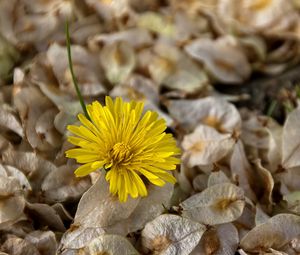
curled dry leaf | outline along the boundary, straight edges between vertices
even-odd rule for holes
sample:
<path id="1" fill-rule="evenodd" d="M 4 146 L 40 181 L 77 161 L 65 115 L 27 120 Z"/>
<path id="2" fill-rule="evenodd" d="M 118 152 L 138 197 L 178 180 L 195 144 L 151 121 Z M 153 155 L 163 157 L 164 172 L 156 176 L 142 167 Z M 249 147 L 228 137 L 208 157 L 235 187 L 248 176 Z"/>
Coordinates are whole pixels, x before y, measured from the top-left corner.
<path id="1" fill-rule="evenodd" d="M 207 70 L 219 81 L 224 82 L 222 83 L 238 84 L 248 79 L 251 73 L 251 68 L 245 55 L 238 43 L 234 38 L 229 36 L 227 37 L 221 37 L 215 41 L 211 39 L 207 38 L 200 38 L 193 41 L 185 47 L 185 51 L 192 57 L 204 63 Z"/>
<path id="2" fill-rule="evenodd" d="M 256 186 L 258 188 L 255 190 L 260 190 L 261 195 L 260 196 L 260 202 L 261 202 L 265 205 L 271 210 L 272 205 L 273 201 L 272 194 L 274 186 L 274 181 L 271 173 L 265 168 L 261 165 L 261 161 L 258 159 L 253 162 L 255 167 L 257 179 L 256 183 L 260 184 Z"/>
<path id="3" fill-rule="evenodd" d="M 220 134 L 214 129 L 208 126 L 203 125 L 199 125 L 194 132 L 190 134 L 185 136 L 182 143 L 182 147 L 184 151 L 183 157 L 191 167 L 199 165 L 207 165 L 215 163 L 227 155 L 234 146 L 235 141 L 230 134 Z"/>
<path id="4" fill-rule="evenodd" d="M 182 213 L 183 216 L 199 222 L 205 224 L 213 225 L 231 222 L 235 220 L 242 215 L 243 210 L 245 205 L 244 197 L 244 193 L 242 189 L 238 187 L 233 184 L 227 183 L 219 184 L 209 187 L 200 193 L 194 195 L 189 198 L 181 203 Z"/>
<path id="5" fill-rule="evenodd" d="M 74 174 L 74 170 L 76 169 L 76 165 L 72 166 L 67 165 L 63 165 L 50 172 L 45 178 L 43 182 L 41 187 L 43 195 L 47 201 L 52 202 L 59 202 L 72 201 L 80 197 L 91 185 L 89 176 L 82 178 L 76 178 Z"/>
<path id="6" fill-rule="evenodd" d="M 155 254 L 163 254 L 161 255 L 175 254 L 188 255 L 195 248 L 206 229 L 207 228 L 203 225 L 181 217 L 176 215 L 166 214 L 159 216 L 151 222 L 147 223 L 145 227 L 142 232 L 142 245 L 149 250 Z"/>
<path id="7" fill-rule="evenodd" d="M 93 239 L 83 250 L 85 255 L 86 254 L 104 254 L 123 255 L 137 255 L 139 254 L 129 241 L 124 237 L 116 235 L 109 235 L 105 234 Z"/>
<path id="8" fill-rule="evenodd" d="M 267 250 L 268 248 L 279 249 L 290 242 L 295 237 L 299 236 L 300 232 L 300 216 L 289 214 L 279 214 L 269 219 L 266 223 L 261 224 L 257 226 L 246 234 L 241 241 L 240 245 L 242 249 L 246 251 L 253 252 L 257 252 Z"/>
<path id="9" fill-rule="evenodd" d="M 50 228 L 51 229 L 56 230 L 61 232 L 65 232 L 66 229 L 62 220 L 54 208 L 47 204 L 37 203 L 31 203 L 27 202 L 26 205 L 26 213 L 36 220 L 34 221 L 37 222 L 42 226 L 46 226 Z"/>
<path id="10" fill-rule="evenodd" d="M 126 79 L 133 70 L 136 64 L 135 55 L 134 51 L 131 45 L 123 41 L 117 41 L 113 43 L 105 45 L 102 50 L 100 56 L 100 60 L 101 64 L 104 69 L 107 79 L 113 84 L 121 83 Z"/>
<path id="11" fill-rule="evenodd" d="M 239 134 L 241 126 L 241 119 L 239 113 L 235 107 L 235 106 L 229 103 L 223 99 L 214 97 L 207 97 L 202 99 L 192 100 L 172 100 L 168 101 L 167 106 L 170 113 L 172 117 L 176 119 L 184 128 L 190 131 L 196 128 L 196 126 L 200 123 L 211 127 L 222 133 L 235 133 Z"/>

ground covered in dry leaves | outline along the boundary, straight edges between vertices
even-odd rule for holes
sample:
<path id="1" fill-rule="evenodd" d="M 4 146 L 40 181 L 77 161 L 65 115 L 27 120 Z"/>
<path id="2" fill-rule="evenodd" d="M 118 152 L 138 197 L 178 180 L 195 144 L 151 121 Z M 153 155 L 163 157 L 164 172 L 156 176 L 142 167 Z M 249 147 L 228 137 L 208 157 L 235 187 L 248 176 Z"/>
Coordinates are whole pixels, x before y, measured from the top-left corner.
<path id="1" fill-rule="evenodd" d="M 295 255 L 300 253 L 300 109 L 296 100 L 284 104 L 287 114 L 284 123 L 279 124 L 272 118 L 244 108 L 238 108 L 231 102 L 246 99 L 247 95 L 224 95 L 214 89 L 214 84 L 242 86 L 255 75 L 277 75 L 300 62 L 300 2 L 289 0 L 191 0 L 187 1 L 173 0 L 87 0 L 81 1 L 45 0 L 1 0 L 0 7 L 0 254 L 22 255 L 83 254 L 142 254 L 215 255 L 254 254 Z M 96 100 L 103 101 L 105 95 L 120 96 L 125 100 L 144 100 L 147 109 L 155 110 L 168 122 L 168 131 L 174 134 L 182 151 L 182 163 L 174 173 L 178 181 L 175 186 L 168 184 L 163 187 L 148 185 L 149 196 L 121 203 L 109 194 L 108 185 L 100 171 L 83 178 L 76 178 L 73 172 L 78 166 L 74 161 L 66 158 L 64 152 L 72 146 L 66 140 L 67 135 L 66 126 L 78 122 L 76 116 L 81 110 L 73 85 L 67 61 L 64 27 L 67 18 L 70 22 L 74 69 L 86 103 Z"/>

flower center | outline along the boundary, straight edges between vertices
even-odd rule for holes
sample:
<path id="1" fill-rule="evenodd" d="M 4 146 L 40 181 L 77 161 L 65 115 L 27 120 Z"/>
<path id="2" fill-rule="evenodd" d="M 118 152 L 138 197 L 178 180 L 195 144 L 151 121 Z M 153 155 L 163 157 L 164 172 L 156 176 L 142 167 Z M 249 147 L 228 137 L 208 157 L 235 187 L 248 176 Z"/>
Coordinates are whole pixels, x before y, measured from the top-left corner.
<path id="1" fill-rule="evenodd" d="M 116 143 L 109 152 L 109 156 L 110 162 L 106 167 L 110 167 L 114 164 L 118 164 L 123 163 L 127 161 L 132 157 L 131 150 L 130 146 L 127 145 L 122 142 L 118 143 Z"/>

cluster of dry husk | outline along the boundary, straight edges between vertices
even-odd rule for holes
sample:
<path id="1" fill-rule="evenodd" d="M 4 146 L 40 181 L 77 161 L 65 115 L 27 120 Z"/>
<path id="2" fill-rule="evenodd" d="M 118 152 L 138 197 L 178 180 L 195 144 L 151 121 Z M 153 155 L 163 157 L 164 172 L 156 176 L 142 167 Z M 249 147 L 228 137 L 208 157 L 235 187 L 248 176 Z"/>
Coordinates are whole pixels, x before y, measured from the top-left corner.
<path id="1" fill-rule="evenodd" d="M 277 74 L 300 61 L 300 1 L 276 0 L 168 0 L 87 0 L 81 1 L 45 0 L 0 0 L 0 244 L 0 254 L 22 255 L 83 254 L 144 254 L 217 255 L 252 254 L 295 255 L 300 253 L 300 108 L 295 108 L 288 116 L 282 127 L 272 119 L 244 109 L 239 110 L 213 89 L 213 83 L 242 85 L 254 73 Z M 166 120 L 170 132 L 174 133 L 182 152 L 182 163 L 175 172 L 178 182 L 175 186 L 168 184 L 162 187 L 148 185 L 149 196 L 121 203 L 109 194 L 108 185 L 100 171 L 83 178 L 75 178 L 73 172 L 78 166 L 75 161 L 65 158 L 64 152 L 72 146 L 66 140 L 67 135 L 66 126 L 77 122 L 76 114 L 81 110 L 72 82 L 67 60 L 64 31 L 64 24 L 67 19 L 72 20 L 70 25 L 74 68 L 85 102 L 96 100 L 103 102 L 104 95 L 121 96 L 126 100 L 144 100 L 146 108 L 157 111 Z"/>

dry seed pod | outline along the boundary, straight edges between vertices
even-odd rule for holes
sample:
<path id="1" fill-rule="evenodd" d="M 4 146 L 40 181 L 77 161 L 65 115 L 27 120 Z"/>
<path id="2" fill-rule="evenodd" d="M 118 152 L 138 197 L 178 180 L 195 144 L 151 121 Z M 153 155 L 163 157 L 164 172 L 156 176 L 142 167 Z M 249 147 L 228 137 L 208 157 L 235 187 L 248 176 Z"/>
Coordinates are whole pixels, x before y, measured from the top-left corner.
<path id="1" fill-rule="evenodd" d="M 43 196 L 47 201 L 54 202 L 59 202 L 72 201 L 80 197 L 91 185 L 89 176 L 82 178 L 76 178 L 74 174 L 74 170 L 76 169 L 76 165 L 73 166 L 63 165 L 50 172 L 45 178 L 42 184 L 41 188 L 43 192 Z"/>
<path id="2" fill-rule="evenodd" d="M 243 0 L 236 2 L 227 0 L 219 2 L 217 10 L 219 19 L 224 23 L 223 25 L 227 26 L 228 31 L 233 31 L 231 30 L 248 34 L 251 33 L 259 33 L 270 36 L 274 35 L 279 36 L 286 31 L 292 30 L 297 22 L 297 14 L 295 9 L 293 8 L 292 1 L 286 1 L 282 0 L 272 1 L 259 0 L 253 1 Z"/>
<path id="3" fill-rule="evenodd" d="M 53 147 L 45 138 L 47 137 L 42 134 L 39 134 L 36 129 L 36 126 L 39 119 L 45 112 L 53 107 L 53 105 L 49 99 L 42 95 L 39 89 L 35 87 L 29 87 L 21 89 L 15 93 L 14 98 L 14 103 L 20 115 L 22 123 L 24 127 L 26 136 L 32 148 L 37 149 L 43 151 L 48 151 L 53 149 Z M 59 134 L 57 134 L 56 130 L 50 127 L 49 134 L 50 137 L 54 137 Z"/>
<path id="4" fill-rule="evenodd" d="M 29 242 L 35 246 L 42 255 L 54 255 L 56 254 L 57 244 L 56 238 L 54 232 L 50 231 L 41 231 L 37 230 L 39 231 L 34 231 L 30 233 L 27 235 L 26 236 L 24 240 Z"/>
<path id="5" fill-rule="evenodd" d="M 54 164 L 33 152 L 24 152 L 14 151 L 13 148 L 5 151 L 2 155 L 3 162 L 8 165 L 14 166 L 25 174 L 32 188 L 33 192 L 40 191 L 41 184 L 48 173 L 52 171 L 55 171 L 56 167 Z M 16 161 L 16 157 L 18 160 Z"/>
<path id="6" fill-rule="evenodd" d="M 299 134 L 298 135 L 298 131 L 300 127 L 300 108 L 298 107 L 289 114 L 286 120 L 283 128 L 282 149 L 282 166 L 287 169 L 300 166 L 300 142 L 298 138 Z"/>
<path id="7" fill-rule="evenodd" d="M 105 45 L 102 50 L 100 56 L 100 61 L 103 68 L 105 72 L 106 78 L 113 84 L 121 83 L 125 81 L 126 78 L 130 75 L 134 68 L 136 63 L 134 50 L 131 45 L 123 41 L 117 41 L 113 43 Z"/>
<path id="8" fill-rule="evenodd" d="M 192 57 L 202 62 L 205 66 L 208 71 L 212 74 L 214 78 L 221 82 L 226 83 L 235 84 L 239 84 L 243 82 L 248 79 L 251 73 L 251 68 L 247 59 L 244 53 L 238 43 L 233 37 L 228 36 L 226 37 L 220 37 L 215 41 L 211 39 L 207 38 L 200 38 L 191 42 L 191 43 L 185 46 L 185 51 Z"/>
<path id="9" fill-rule="evenodd" d="M 127 15 L 131 12 L 130 11 L 129 5 L 127 0 L 114 0 L 110 1 L 104 0 L 85 0 L 85 1 L 90 8 L 97 12 L 100 16 L 102 18 L 107 22 L 111 22 L 115 19 L 121 18 L 122 16 Z"/>
<path id="10" fill-rule="evenodd" d="M 165 208 L 169 208 L 171 199 L 172 198 L 174 186 L 170 183 L 166 183 L 163 187 L 159 187 L 154 185 L 149 185 L 147 188 L 148 192 L 148 196 L 141 198 L 138 204 L 134 210 L 128 218 L 121 221 L 117 224 L 107 230 L 108 234 L 109 233 L 119 234 L 125 236 L 129 233 L 131 233 L 143 228 L 147 222 L 151 221 L 165 211 Z"/>
<path id="11" fill-rule="evenodd" d="M 123 255 L 139 255 L 139 254 L 129 241 L 124 237 L 116 235 L 110 235 L 104 234 L 92 240 L 84 249 L 85 254 L 91 254 L 89 255 L 98 254 L 104 254 Z"/>
<path id="12" fill-rule="evenodd" d="M 203 125 L 199 125 L 194 132 L 190 134 L 185 136 L 182 143 L 182 147 L 184 151 L 183 156 L 189 166 L 193 167 L 199 165 L 209 165 L 215 163 L 227 155 L 233 147 L 235 142 L 230 134 L 220 134 L 214 129 L 210 127 Z"/>
<path id="13" fill-rule="evenodd" d="M 174 37 L 176 32 L 175 30 L 174 21 L 173 23 L 172 17 L 164 16 L 161 14 L 157 12 L 144 12 L 146 13 L 140 14 L 137 18 L 137 26 L 140 27 L 145 28 L 153 32 L 155 32 L 164 36 L 169 37 Z"/>
<path id="14" fill-rule="evenodd" d="M 257 226 L 246 234 L 241 241 L 240 245 L 242 249 L 246 251 L 253 252 L 263 251 L 264 249 L 267 250 L 268 248 L 279 249 L 288 243 L 294 238 L 298 236 L 300 232 L 300 217 L 295 215 L 289 214 L 279 214 L 269 219 L 266 223 L 261 224 Z"/>
<path id="15" fill-rule="evenodd" d="M 147 223 L 145 227 L 142 232 L 142 245 L 146 248 L 151 251 L 155 254 L 168 255 L 175 254 L 188 255 L 195 248 L 206 229 L 207 228 L 203 225 L 181 217 L 176 215 L 166 214 L 159 216 L 151 222 Z"/>
<path id="16" fill-rule="evenodd" d="M 207 183 L 208 188 L 209 187 L 217 184 L 227 183 L 231 183 L 230 179 L 227 177 L 223 171 L 220 170 L 216 172 L 212 172 L 209 176 Z"/>
<path id="17" fill-rule="evenodd" d="M 79 226 L 74 224 L 72 224 L 70 228 L 63 235 L 58 248 L 58 254 L 65 254 L 66 251 L 68 255 L 69 250 L 80 249 L 84 247 L 92 240 L 104 234 L 105 232 L 102 228 L 90 227 L 92 228 L 87 228 L 83 226 Z M 75 253 L 70 253 L 73 254 L 78 254 L 74 252 Z"/>
<path id="18" fill-rule="evenodd" d="M 210 187 L 206 189 L 200 193 L 194 195 L 189 198 L 181 203 L 180 205 L 183 210 L 182 215 L 186 217 L 204 224 L 215 225 L 234 221 L 242 214 L 245 204 L 244 198 L 244 194 L 243 190 L 233 184 L 227 183 L 222 184 L 218 184 Z"/>
<path id="19" fill-rule="evenodd" d="M 98 60 L 96 56 L 94 56 L 83 47 L 78 45 L 71 45 L 72 49 L 73 63 L 73 67 L 82 95 L 87 96 L 97 96 L 106 92 L 106 89 L 102 83 L 103 78 L 101 75 L 101 70 L 99 73 L 100 66 Z M 62 92 L 70 94 L 76 97 L 76 94 L 71 75 L 69 68 L 67 56 L 67 51 L 66 47 L 61 46 L 54 42 L 48 49 L 47 53 L 47 57 L 52 68 L 53 72 L 59 83 L 59 87 Z M 39 79 L 43 79 L 43 77 L 38 77 Z M 58 58 L 61 61 L 57 61 Z"/>
<path id="20" fill-rule="evenodd" d="M 157 43 L 153 49 L 154 55 L 151 51 L 148 62 L 147 59 L 141 61 L 148 66 L 147 68 L 153 80 L 158 84 L 171 90 L 175 90 L 181 92 L 184 94 L 189 94 L 198 93 L 206 89 L 209 83 L 208 78 L 205 72 L 194 63 L 186 54 L 182 52 L 179 48 L 169 44 Z"/>
<path id="21" fill-rule="evenodd" d="M 1 250 L 13 255 L 40 255 L 40 254 L 37 248 L 32 244 L 28 241 L 15 236 L 9 236 L 0 248 Z"/>
<path id="22" fill-rule="evenodd" d="M 13 195 L 15 196 L 1 197 L 0 200 L 0 227 L 5 224 L 10 223 L 12 223 L 22 216 L 25 205 L 25 201 L 23 196 L 21 195 Z"/>
<path id="23" fill-rule="evenodd" d="M 23 127 L 22 126 L 15 112 L 9 105 L 5 104 L 1 104 L 0 109 L 0 130 L 3 128 L 7 129 L 16 133 L 21 137 L 25 136 L 24 135 Z"/>
<path id="24" fill-rule="evenodd" d="M 213 128 L 222 133 L 235 133 L 239 134 L 241 126 L 241 119 L 239 113 L 235 107 L 235 106 L 229 103 L 223 99 L 214 97 L 208 97 L 195 100 L 172 100 L 168 101 L 167 106 L 170 113 L 184 128 L 190 131 L 194 130 L 199 123 L 209 126 Z"/>
<path id="25" fill-rule="evenodd" d="M 193 180 L 193 186 L 194 190 L 200 192 L 198 191 L 202 191 L 206 189 L 207 187 L 208 180 L 209 176 L 206 174 L 198 174 Z"/>
<path id="26" fill-rule="evenodd" d="M 229 222 L 225 224 L 218 225 L 215 227 L 211 228 L 204 233 L 200 241 L 200 242 L 190 255 L 205 255 L 209 254 L 220 255 L 234 255 L 237 249 L 239 241 L 239 237 L 238 232 L 235 226 Z"/>
<path id="27" fill-rule="evenodd" d="M 134 48 L 141 48 L 152 44 L 153 40 L 151 34 L 148 30 L 141 28 L 129 28 L 127 30 L 104 34 L 104 33 L 97 35 L 89 40 L 90 45 L 102 43 L 109 45 L 112 44 L 116 42 L 120 42 L 122 41 L 127 43 L 133 47 Z"/>

